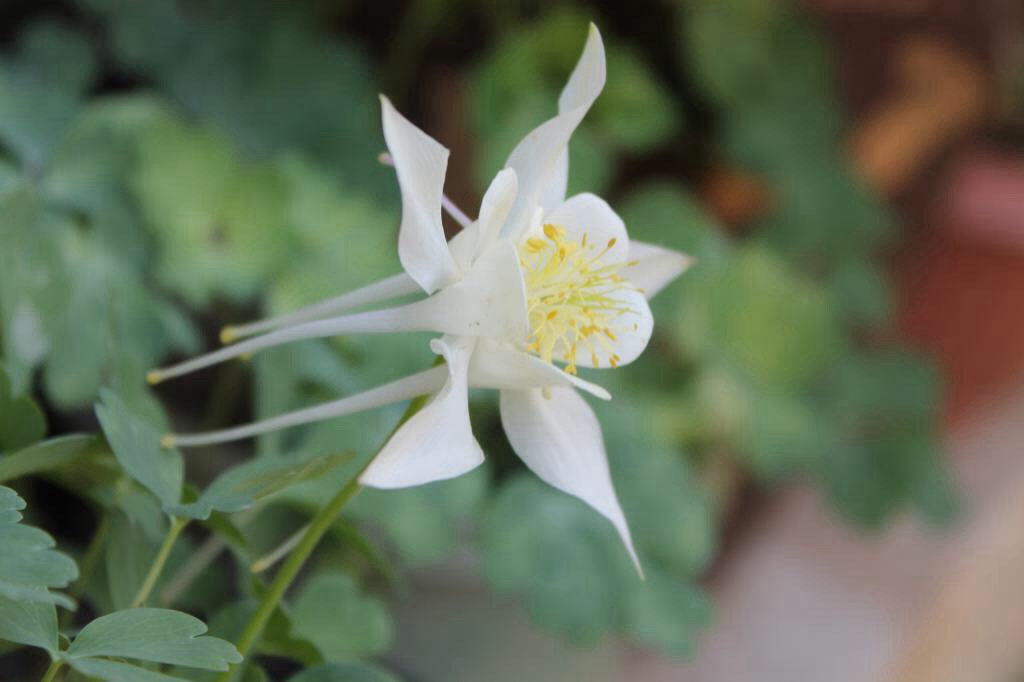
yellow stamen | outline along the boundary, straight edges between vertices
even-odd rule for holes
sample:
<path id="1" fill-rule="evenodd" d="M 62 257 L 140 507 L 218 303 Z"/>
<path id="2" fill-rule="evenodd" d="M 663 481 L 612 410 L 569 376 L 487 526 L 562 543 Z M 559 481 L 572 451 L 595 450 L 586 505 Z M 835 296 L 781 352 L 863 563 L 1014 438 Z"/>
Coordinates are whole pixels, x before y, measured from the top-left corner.
<path id="1" fill-rule="evenodd" d="M 528 238 L 519 251 L 527 290 L 528 312 L 531 330 L 525 348 L 549 363 L 556 359 L 566 363 L 565 372 L 572 374 L 577 372 L 576 359 L 579 345 L 590 353 L 593 367 L 599 365 L 599 353 L 615 365 L 619 364 L 619 356 L 613 356 L 610 342 L 618 341 L 617 333 L 639 330 L 639 325 L 621 321 L 622 315 L 635 314 L 620 293 L 634 288 L 617 273 L 626 263 L 605 264 L 601 260 L 617 242 L 616 238 L 609 239 L 604 250 L 587 249 L 589 236 L 585 231 L 579 242 L 568 238 L 565 228 L 548 223 L 542 227 L 543 239 L 539 236 Z"/>

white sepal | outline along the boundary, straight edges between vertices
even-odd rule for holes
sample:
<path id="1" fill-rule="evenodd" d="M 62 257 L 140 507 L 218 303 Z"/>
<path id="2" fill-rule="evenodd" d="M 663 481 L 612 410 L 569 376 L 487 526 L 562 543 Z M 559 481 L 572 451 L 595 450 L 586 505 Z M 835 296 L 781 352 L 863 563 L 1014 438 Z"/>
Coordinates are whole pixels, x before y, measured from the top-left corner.
<path id="1" fill-rule="evenodd" d="M 605 85 L 606 72 L 604 48 L 599 31 L 591 24 L 586 44 L 579 61 L 560 99 L 559 114 L 540 125 L 526 136 L 511 153 L 505 167 L 514 169 L 519 179 L 519 191 L 508 220 L 502 231 L 503 237 L 517 242 L 527 228 L 530 216 L 537 206 L 550 211 L 564 200 L 568 167 L 566 152 L 569 139 Z"/>
<path id="2" fill-rule="evenodd" d="M 450 152 L 402 116 L 385 96 L 381 96 L 383 129 L 386 142 L 397 173 L 402 199 L 402 216 L 399 237 L 399 257 L 403 267 L 428 295 L 455 281 L 460 274 L 448 248 L 441 220 L 443 186 Z"/>
<path id="3" fill-rule="evenodd" d="M 505 390 L 500 394 L 500 411 L 504 429 L 514 450 L 537 476 L 554 487 L 582 500 L 608 519 L 616 529 L 637 569 L 642 574 L 642 569 L 634 548 L 629 529 L 611 480 L 604 443 L 598 420 L 589 406 L 573 389 L 558 387 L 549 389 L 547 398 L 540 388 L 526 391 Z"/>
<path id="4" fill-rule="evenodd" d="M 448 374 L 448 380 L 438 394 L 424 407 L 400 427 L 360 477 L 359 482 L 367 486 L 387 489 L 408 487 L 456 477 L 478 467 L 485 460 L 482 450 L 472 434 L 468 405 L 468 365 L 476 340 L 464 337 L 446 337 L 431 341 L 431 349 L 445 357 Z"/>
<path id="5" fill-rule="evenodd" d="M 635 241 L 630 241 L 629 260 L 636 263 L 624 269 L 622 273 L 631 283 L 642 290 L 647 299 L 650 299 L 695 263 L 694 258 L 686 254 L 659 246 Z"/>

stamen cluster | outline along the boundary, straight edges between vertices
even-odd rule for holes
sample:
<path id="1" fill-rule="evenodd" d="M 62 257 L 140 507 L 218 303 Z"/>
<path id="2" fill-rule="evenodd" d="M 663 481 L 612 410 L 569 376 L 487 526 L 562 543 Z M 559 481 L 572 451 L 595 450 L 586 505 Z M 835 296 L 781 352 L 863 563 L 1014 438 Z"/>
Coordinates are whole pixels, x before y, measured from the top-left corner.
<path id="1" fill-rule="evenodd" d="M 563 370 L 570 374 L 576 374 L 577 353 L 581 350 L 590 353 L 592 367 L 600 366 L 598 349 L 603 350 L 611 367 L 616 367 L 620 359 L 613 351 L 611 342 L 618 340 L 613 327 L 622 315 L 635 312 L 615 293 L 633 288 L 617 271 L 634 263 L 603 264 L 602 260 L 615 245 L 616 239 L 611 239 L 602 248 L 589 242 L 585 232 L 579 242 L 566 238 L 566 231 L 560 226 L 545 223 L 542 237 L 530 237 L 520 248 L 520 262 L 523 268 L 527 293 L 528 313 L 531 330 L 526 348 L 549 363 L 556 357 L 568 363 Z"/>

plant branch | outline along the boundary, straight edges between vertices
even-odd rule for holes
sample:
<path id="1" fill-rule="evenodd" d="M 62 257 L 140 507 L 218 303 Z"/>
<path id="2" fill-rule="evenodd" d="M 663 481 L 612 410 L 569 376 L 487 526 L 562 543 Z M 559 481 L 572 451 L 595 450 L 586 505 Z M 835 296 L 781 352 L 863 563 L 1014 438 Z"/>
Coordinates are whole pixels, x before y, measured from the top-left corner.
<path id="1" fill-rule="evenodd" d="M 59 659 L 54 659 L 51 663 L 40 682 L 53 682 L 62 666 L 64 662 Z"/>
<path id="2" fill-rule="evenodd" d="M 169 529 L 143 583 L 131 604 L 131 608 L 138 608 L 146 602 L 157 582 L 170 555 L 172 549 L 178 537 L 189 522 L 189 519 L 185 519 L 174 517 L 171 522 Z"/>

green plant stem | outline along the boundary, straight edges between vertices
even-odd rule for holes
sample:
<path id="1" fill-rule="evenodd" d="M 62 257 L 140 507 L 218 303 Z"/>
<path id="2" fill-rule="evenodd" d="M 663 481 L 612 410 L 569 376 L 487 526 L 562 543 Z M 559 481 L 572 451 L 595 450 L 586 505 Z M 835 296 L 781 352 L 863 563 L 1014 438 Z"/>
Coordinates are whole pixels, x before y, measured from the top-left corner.
<path id="1" fill-rule="evenodd" d="M 53 682 L 56 678 L 59 671 L 63 665 L 63 661 L 59 660 L 53 660 L 41 680 L 41 682 Z"/>
<path id="2" fill-rule="evenodd" d="M 169 529 L 143 583 L 131 604 L 131 608 L 138 608 L 145 603 L 156 584 L 170 555 L 172 549 L 178 537 L 187 525 L 190 520 L 174 517 L 171 522 Z"/>
<path id="3" fill-rule="evenodd" d="M 260 601 L 258 608 L 248 622 L 239 639 L 236 646 L 243 657 L 247 657 L 285 593 L 322 537 L 344 507 L 361 489 L 358 480 L 358 476 L 354 476 L 318 513 L 313 519 L 299 543 L 283 564 Z M 235 679 L 241 670 L 243 664 L 239 665 L 223 673 L 217 678 L 218 682 L 228 682 Z"/>
<path id="4" fill-rule="evenodd" d="M 313 518 L 294 550 L 284 562 L 260 600 L 258 607 L 247 623 L 236 644 L 243 661 L 217 676 L 216 682 L 234 682 L 243 671 L 246 661 L 275 609 L 319 542 L 335 521 L 344 507 L 363 489 L 357 480 L 372 458 L 366 463 Z M 427 396 L 422 396 L 413 400 L 393 430 L 392 434 L 426 404 Z M 390 434 L 384 442 L 390 439 Z"/>

